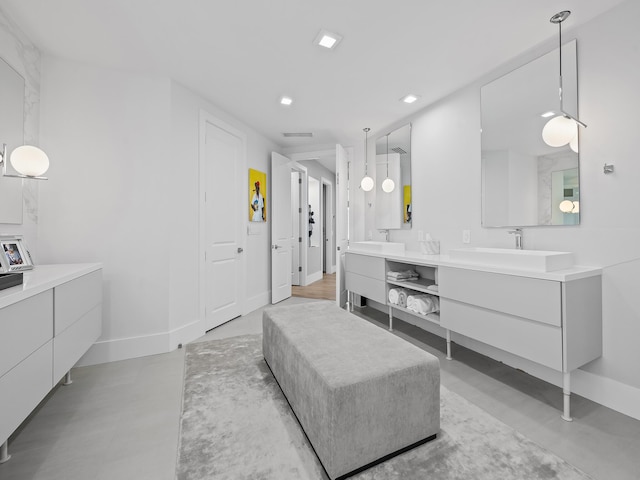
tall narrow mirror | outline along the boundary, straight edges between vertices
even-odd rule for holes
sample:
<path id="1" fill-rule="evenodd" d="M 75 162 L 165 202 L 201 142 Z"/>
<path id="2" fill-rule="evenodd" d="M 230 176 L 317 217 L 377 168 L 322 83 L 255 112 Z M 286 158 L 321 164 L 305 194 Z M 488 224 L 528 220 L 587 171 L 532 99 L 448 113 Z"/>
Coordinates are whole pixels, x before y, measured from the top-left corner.
<path id="1" fill-rule="evenodd" d="M 411 172 L 411 124 L 408 124 L 376 139 L 376 202 L 375 206 L 376 214 L 376 230 L 411 228 L 412 215 Z M 383 189 L 383 183 L 388 177 L 393 183 L 393 188 L 390 192 Z"/>
<path id="2" fill-rule="evenodd" d="M 7 143 L 7 158 L 12 150 L 24 144 L 24 98 L 25 86 L 24 79 L 8 64 L 0 58 L 0 144 Z M 7 178 L 0 175 L 0 223 L 15 224 L 21 224 L 23 220 L 23 205 L 22 180 L 15 178 Z"/>
<path id="3" fill-rule="evenodd" d="M 513 71 L 482 87 L 481 92 L 482 134 L 482 224 L 486 227 L 553 225 L 574 225 L 579 223 L 579 157 L 577 140 L 562 147 L 550 147 L 542 140 L 542 131 L 550 116 L 559 114 L 559 48 Z M 564 109 L 570 114 L 577 117 L 577 83 L 576 40 L 562 46 L 562 78 Z"/>

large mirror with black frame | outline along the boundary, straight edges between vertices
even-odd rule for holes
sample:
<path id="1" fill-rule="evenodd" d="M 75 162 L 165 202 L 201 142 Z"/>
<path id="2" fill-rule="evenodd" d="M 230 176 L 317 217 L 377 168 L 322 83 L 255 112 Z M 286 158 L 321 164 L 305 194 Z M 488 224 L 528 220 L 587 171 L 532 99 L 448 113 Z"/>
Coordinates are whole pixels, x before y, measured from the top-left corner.
<path id="1" fill-rule="evenodd" d="M 574 225 L 580 222 L 580 199 L 578 139 L 560 147 L 549 146 L 543 141 L 542 132 L 549 118 L 559 114 L 559 48 L 481 87 L 482 144 L 482 223 L 484 227 L 501 227 L 551 225 Z M 562 83 L 563 107 L 566 112 L 577 117 L 577 81 L 576 40 L 562 46 Z"/>
<path id="2" fill-rule="evenodd" d="M 15 148 L 24 144 L 24 101 L 25 83 L 23 77 L 0 57 L 0 146 L 6 144 L 7 157 Z M 23 203 L 22 180 L 15 178 L 4 177 L 0 175 L 0 223 L 11 224 L 21 224 L 23 220 Z M 10 164 L 7 168 L 11 171 Z"/>
<path id="3" fill-rule="evenodd" d="M 375 226 L 378 230 L 401 229 L 410 229 L 412 224 L 411 159 L 411 124 L 407 124 L 392 131 L 376 139 L 376 168 L 375 172 L 376 181 Z"/>

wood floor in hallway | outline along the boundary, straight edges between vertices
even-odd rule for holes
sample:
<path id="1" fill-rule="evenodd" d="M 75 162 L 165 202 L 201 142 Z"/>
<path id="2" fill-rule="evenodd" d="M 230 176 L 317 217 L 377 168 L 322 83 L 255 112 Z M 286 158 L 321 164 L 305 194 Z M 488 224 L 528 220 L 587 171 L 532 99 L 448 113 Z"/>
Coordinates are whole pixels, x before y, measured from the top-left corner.
<path id="1" fill-rule="evenodd" d="M 323 274 L 323 279 L 315 282 L 307 286 L 302 287 L 300 286 L 292 286 L 292 296 L 319 299 L 335 300 L 336 278 L 336 274 Z"/>

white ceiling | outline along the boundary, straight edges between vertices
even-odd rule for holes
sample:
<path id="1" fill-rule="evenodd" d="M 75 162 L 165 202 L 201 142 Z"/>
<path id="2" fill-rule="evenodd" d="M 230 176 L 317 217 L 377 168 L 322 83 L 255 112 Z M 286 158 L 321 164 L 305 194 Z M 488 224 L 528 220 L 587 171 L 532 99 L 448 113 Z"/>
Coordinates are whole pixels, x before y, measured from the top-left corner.
<path id="1" fill-rule="evenodd" d="M 240 119 L 282 147 L 328 145 L 338 142 L 347 145 L 362 141 L 364 126 L 375 132 L 419 110 L 476 79 L 519 54 L 557 35 L 557 28 L 548 19 L 560 10 L 572 9 L 572 15 L 563 25 L 564 30 L 585 22 L 623 1 L 615 0 L 372 0 L 2 0 L 1 7 L 43 52 L 89 64 L 171 77 Z M 312 44 L 321 28 L 344 36 L 336 51 L 328 51 Z M 313 132 L 313 139 L 284 138 L 282 132 Z M 422 96 L 413 106 L 404 104 L 398 100 L 408 92 Z M 287 109 L 278 104 L 280 95 L 292 95 L 295 103 Z"/>

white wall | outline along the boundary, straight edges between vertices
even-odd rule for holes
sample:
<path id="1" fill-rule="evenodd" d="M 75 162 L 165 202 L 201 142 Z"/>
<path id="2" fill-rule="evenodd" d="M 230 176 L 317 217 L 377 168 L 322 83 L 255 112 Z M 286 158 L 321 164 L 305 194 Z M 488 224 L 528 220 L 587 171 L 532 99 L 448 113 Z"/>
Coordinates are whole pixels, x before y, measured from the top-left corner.
<path id="1" fill-rule="evenodd" d="M 581 225 L 574 227 L 537 227 L 523 229 L 526 248 L 575 252 L 576 264 L 603 266 L 603 356 L 575 373 L 572 381 L 575 391 L 640 419 L 640 350 L 636 347 L 640 334 L 640 304 L 637 300 L 640 269 L 640 203 L 637 198 L 640 169 L 636 151 L 636 112 L 640 111 L 640 95 L 636 92 L 640 81 L 640 35 L 636 21 L 640 16 L 640 3 L 631 0 L 578 29 L 563 33 L 563 40 L 578 39 L 579 96 L 580 117 L 589 127 L 581 131 L 580 161 L 581 192 Z M 503 229 L 485 229 L 481 227 L 480 116 L 480 86 L 552 49 L 555 45 L 551 42 L 540 45 L 475 83 L 398 124 L 413 121 L 412 144 L 412 169 L 414 202 L 412 230 L 392 230 L 391 240 L 406 242 L 410 250 L 418 250 L 417 230 L 431 233 L 434 238 L 441 241 L 441 253 L 464 246 L 488 246 L 514 248 L 514 239 Z M 559 377 L 551 372 L 537 371 L 537 366 L 525 363 L 518 366 L 559 383 Z M 462 229 L 471 229 L 471 245 L 462 245 Z M 615 174 L 603 175 L 604 162 L 615 164 Z M 518 361 L 491 350 L 491 356 L 513 363 Z M 483 346 L 466 342 L 481 351 Z M 367 230 L 372 223 L 369 216 Z"/>
<path id="2" fill-rule="evenodd" d="M 199 113 L 203 109 L 247 133 L 248 166 L 268 172 L 270 151 L 276 147 L 238 121 L 191 92 L 168 79 L 87 66 L 46 56 L 43 63 L 41 119 L 41 143 L 53 159 L 48 181 L 41 189 L 41 218 L 38 226 L 41 263 L 103 262 L 104 269 L 103 335 L 84 359 L 83 363 L 94 363 L 169 351 L 177 345 L 203 334 L 198 293 L 199 185 Z M 269 296 L 269 232 L 266 224 L 264 230 L 247 238 L 246 249 L 248 268 L 245 313 L 268 302 Z M 177 238 L 186 248 L 178 261 L 170 248 Z M 236 187 L 244 190 L 249 187 L 243 184 Z"/>

